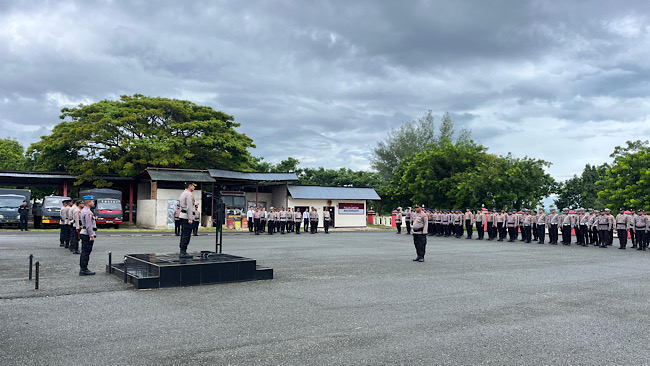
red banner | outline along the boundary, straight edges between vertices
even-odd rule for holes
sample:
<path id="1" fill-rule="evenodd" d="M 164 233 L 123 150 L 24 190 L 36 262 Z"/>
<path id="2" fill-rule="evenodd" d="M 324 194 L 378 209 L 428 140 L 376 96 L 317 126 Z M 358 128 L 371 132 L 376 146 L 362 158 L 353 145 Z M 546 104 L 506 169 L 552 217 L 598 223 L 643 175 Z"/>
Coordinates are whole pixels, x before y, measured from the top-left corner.
<path id="1" fill-rule="evenodd" d="M 364 203 L 339 203 L 338 213 L 341 214 L 365 214 L 365 207 Z"/>

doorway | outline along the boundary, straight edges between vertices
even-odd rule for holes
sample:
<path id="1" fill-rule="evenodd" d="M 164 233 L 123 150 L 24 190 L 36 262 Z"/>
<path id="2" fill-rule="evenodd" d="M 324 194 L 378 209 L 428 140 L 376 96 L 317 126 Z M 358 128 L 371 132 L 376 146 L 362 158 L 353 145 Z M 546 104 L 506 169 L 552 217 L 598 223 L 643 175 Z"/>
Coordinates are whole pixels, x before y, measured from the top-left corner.
<path id="1" fill-rule="evenodd" d="M 323 212 L 325 211 L 329 211 L 330 215 L 330 227 L 334 228 L 335 226 L 335 216 L 334 214 L 335 210 L 333 206 L 324 206 L 323 208 Z"/>

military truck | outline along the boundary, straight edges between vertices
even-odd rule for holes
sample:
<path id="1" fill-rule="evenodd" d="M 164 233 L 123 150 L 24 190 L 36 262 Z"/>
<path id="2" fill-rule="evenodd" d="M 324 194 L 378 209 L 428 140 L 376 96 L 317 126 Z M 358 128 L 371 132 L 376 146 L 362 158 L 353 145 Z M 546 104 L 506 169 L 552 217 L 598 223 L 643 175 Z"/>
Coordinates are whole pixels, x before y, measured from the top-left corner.
<path id="1" fill-rule="evenodd" d="M 58 227 L 60 219 L 60 212 L 63 200 L 69 198 L 62 196 L 45 196 L 42 202 L 34 204 L 32 210 L 34 218 L 34 226 L 35 228 Z"/>
<path id="2" fill-rule="evenodd" d="M 25 199 L 28 203 L 28 207 L 30 204 L 31 193 L 29 190 L 19 189 L 0 189 L 0 228 L 6 226 L 14 226 L 18 227 L 20 223 L 20 215 L 19 217 L 18 209 L 22 204 Z"/>
<path id="3" fill-rule="evenodd" d="M 117 229 L 123 221 L 123 214 L 121 198 L 122 198 L 122 192 L 117 190 L 107 189 L 92 189 L 88 190 L 84 190 L 79 193 L 80 197 L 91 195 L 95 197 L 95 206 L 93 210 L 96 217 L 96 221 L 97 225 L 112 225 Z"/>

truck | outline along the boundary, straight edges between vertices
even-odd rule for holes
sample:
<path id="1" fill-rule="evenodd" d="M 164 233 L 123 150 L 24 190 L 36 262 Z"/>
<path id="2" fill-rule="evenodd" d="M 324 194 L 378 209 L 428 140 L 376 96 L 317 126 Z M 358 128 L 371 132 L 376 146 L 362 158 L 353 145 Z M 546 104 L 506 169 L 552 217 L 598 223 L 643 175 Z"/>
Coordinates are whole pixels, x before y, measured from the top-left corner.
<path id="1" fill-rule="evenodd" d="M 22 204 L 25 199 L 29 207 L 30 203 L 31 193 L 29 190 L 21 189 L 0 189 L 0 227 L 11 225 L 19 226 L 20 220 L 18 209 Z"/>
<path id="2" fill-rule="evenodd" d="M 80 191 L 79 194 L 81 197 L 91 195 L 95 197 L 95 206 L 93 210 L 96 217 L 96 223 L 99 225 L 112 225 L 117 229 L 123 221 L 123 212 L 121 199 L 122 197 L 122 192 L 117 190 L 108 189 L 102 188 L 104 189 L 93 189 Z"/>
<path id="3" fill-rule="evenodd" d="M 48 226 L 58 226 L 60 219 L 60 212 L 63 200 L 68 199 L 68 197 L 62 196 L 54 196 L 53 195 L 44 197 L 42 202 L 38 203 L 35 203 L 32 209 L 34 220 L 34 228 L 44 228 Z"/>

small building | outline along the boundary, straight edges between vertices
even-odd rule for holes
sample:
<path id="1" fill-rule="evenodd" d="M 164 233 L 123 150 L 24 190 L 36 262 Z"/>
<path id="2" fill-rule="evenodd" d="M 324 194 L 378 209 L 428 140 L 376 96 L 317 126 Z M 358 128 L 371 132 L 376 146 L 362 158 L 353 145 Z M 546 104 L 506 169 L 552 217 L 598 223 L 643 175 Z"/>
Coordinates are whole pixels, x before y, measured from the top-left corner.
<path id="1" fill-rule="evenodd" d="M 339 228 L 365 227 L 367 223 L 366 212 L 366 208 L 367 200 L 379 200 L 381 199 L 374 189 L 367 188 L 330 187 L 289 185 L 285 187 L 279 187 L 278 192 L 274 196 L 274 200 L 281 202 L 284 198 L 286 204 L 277 204 L 276 207 L 283 206 L 299 209 L 303 212 L 306 209 L 316 208 L 319 215 L 319 226 L 323 227 L 323 213 L 326 209 L 330 212 L 331 226 Z M 286 192 L 280 192 L 282 188 L 286 188 Z"/>

